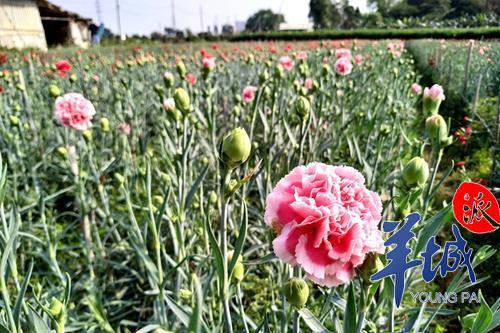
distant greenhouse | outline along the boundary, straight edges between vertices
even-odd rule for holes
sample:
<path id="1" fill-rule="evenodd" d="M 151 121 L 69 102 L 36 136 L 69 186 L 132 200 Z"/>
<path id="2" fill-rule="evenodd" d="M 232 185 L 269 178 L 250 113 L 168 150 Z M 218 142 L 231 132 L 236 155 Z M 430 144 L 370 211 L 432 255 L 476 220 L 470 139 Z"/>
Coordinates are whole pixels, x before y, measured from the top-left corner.
<path id="1" fill-rule="evenodd" d="M 78 46 L 85 47 L 89 45 L 91 40 L 91 34 L 90 27 L 93 21 L 82 17 L 77 14 L 66 11 L 60 7 L 53 4 L 46 0 L 0 0 L 0 47 L 17 48 L 33 47 L 42 49 L 46 49 L 51 46 L 73 44 Z"/>

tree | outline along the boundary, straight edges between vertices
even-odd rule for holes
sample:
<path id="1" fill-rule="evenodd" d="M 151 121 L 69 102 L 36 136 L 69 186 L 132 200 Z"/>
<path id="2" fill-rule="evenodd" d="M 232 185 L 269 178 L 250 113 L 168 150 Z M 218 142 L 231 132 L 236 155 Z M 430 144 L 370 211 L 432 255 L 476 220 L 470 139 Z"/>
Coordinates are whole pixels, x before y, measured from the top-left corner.
<path id="1" fill-rule="evenodd" d="M 315 29 L 324 29 L 331 28 L 339 26 L 342 21 L 341 13 L 335 4 L 330 0 L 310 0 L 309 6 L 310 6 L 309 16 L 313 21 Z"/>
<path id="2" fill-rule="evenodd" d="M 343 0 L 341 5 L 342 11 L 342 21 L 341 28 L 346 29 L 351 29 L 356 28 L 360 26 L 362 22 L 362 17 L 361 13 L 358 8 L 354 8 L 354 7 L 350 5 L 348 0 Z"/>
<path id="3" fill-rule="evenodd" d="M 260 10 L 248 18 L 245 26 L 245 30 L 254 32 L 278 30 L 280 24 L 285 22 L 283 14 L 277 14 L 268 9 L 266 10 Z"/>
<path id="4" fill-rule="evenodd" d="M 228 24 L 224 24 L 222 27 L 222 34 L 225 35 L 233 35 L 234 33 L 234 27 L 232 25 Z"/>

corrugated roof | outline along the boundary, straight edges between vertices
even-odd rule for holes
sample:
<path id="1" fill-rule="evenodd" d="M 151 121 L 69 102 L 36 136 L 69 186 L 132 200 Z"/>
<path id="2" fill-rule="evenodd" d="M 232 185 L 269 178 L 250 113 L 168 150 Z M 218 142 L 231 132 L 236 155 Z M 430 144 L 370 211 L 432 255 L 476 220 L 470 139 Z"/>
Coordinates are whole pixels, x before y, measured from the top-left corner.
<path id="1" fill-rule="evenodd" d="M 46 0 L 36 0 L 36 2 L 38 6 L 41 11 L 40 11 L 42 18 L 43 19 L 42 10 L 45 9 L 49 11 L 50 12 L 50 16 L 65 17 L 71 18 L 78 21 L 84 22 L 88 24 L 92 23 L 92 19 L 86 18 L 83 17 L 76 13 L 70 12 L 65 10 L 59 6 L 53 4 Z"/>

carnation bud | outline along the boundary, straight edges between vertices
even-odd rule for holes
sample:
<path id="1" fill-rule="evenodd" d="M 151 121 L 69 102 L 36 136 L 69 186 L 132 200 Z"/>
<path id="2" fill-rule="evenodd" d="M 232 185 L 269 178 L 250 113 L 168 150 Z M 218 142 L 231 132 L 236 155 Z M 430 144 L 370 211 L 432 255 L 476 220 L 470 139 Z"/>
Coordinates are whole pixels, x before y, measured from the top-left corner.
<path id="1" fill-rule="evenodd" d="M 53 297 L 52 296 L 51 302 L 49 307 L 49 311 L 52 316 L 57 319 L 62 314 L 64 306 L 57 298 Z"/>
<path id="2" fill-rule="evenodd" d="M 267 80 L 269 79 L 269 74 L 267 70 L 264 70 L 264 71 L 260 73 L 259 78 L 259 83 L 262 84 Z"/>
<path id="3" fill-rule="evenodd" d="M 308 118 L 310 112 L 311 106 L 310 102 L 309 101 L 306 97 L 302 96 L 301 96 L 299 97 L 298 97 L 295 103 L 295 110 L 302 120 L 304 120 Z"/>
<path id="4" fill-rule="evenodd" d="M 370 279 L 370 277 L 384 267 L 384 266 L 377 253 L 369 253 L 366 257 L 362 265 L 360 266 L 359 271 L 361 272 L 361 276 L 365 284 L 369 284 L 368 285 L 372 283 Z"/>
<path id="5" fill-rule="evenodd" d="M 69 78 L 70 82 L 73 83 L 77 81 L 77 75 L 75 74 L 71 74 Z"/>
<path id="6" fill-rule="evenodd" d="M 437 145 L 441 145 L 445 146 L 451 144 L 452 138 L 451 136 L 448 136 L 448 127 L 446 122 L 442 116 L 438 114 L 436 114 L 427 118 L 425 126 L 427 134 L 430 140 Z"/>
<path id="7" fill-rule="evenodd" d="M 174 75 L 170 72 L 165 72 L 164 75 L 164 81 L 166 88 L 171 88 L 174 84 Z"/>
<path id="8" fill-rule="evenodd" d="M 17 116 L 11 115 L 9 117 L 10 122 L 12 126 L 18 126 L 19 124 L 19 118 Z"/>
<path id="9" fill-rule="evenodd" d="M 92 140 L 92 131 L 90 130 L 84 130 L 82 133 L 83 136 L 86 142 L 91 142 Z"/>
<path id="10" fill-rule="evenodd" d="M 224 138 L 222 142 L 221 149 L 221 159 L 228 167 L 232 168 L 239 164 L 244 163 L 248 158 L 250 154 L 251 150 L 251 143 L 249 138 L 246 132 L 243 128 L 236 128 L 227 134 Z"/>
<path id="11" fill-rule="evenodd" d="M 216 192 L 215 191 L 211 191 L 209 195 L 209 202 L 214 205 L 216 204 L 218 200 L 218 196 Z"/>
<path id="12" fill-rule="evenodd" d="M 240 255 L 237 260 L 232 273 L 232 277 L 234 277 L 237 283 L 241 282 L 243 280 L 244 276 L 244 272 L 243 257 Z M 227 255 L 227 259 L 228 263 L 232 260 L 234 252 L 233 251 L 229 251 Z"/>
<path id="13" fill-rule="evenodd" d="M 110 128 L 109 127 L 109 122 L 108 118 L 107 118 L 104 117 L 100 119 L 100 123 L 101 129 L 103 132 L 109 132 Z"/>
<path id="14" fill-rule="evenodd" d="M 56 149 L 57 153 L 63 158 L 66 159 L 68 156 L 68 151 L 65 146 L 61 146 Z"/>
<path id="15" fill-rule="evenodd" d="M 188 93 L 185 89 L 181 88 L 177 88 L 174 93 L 174 97 L 175 105 L 178 109 L 185 113 L 191 112 L 190 111 L 190 98 Z"/>
<path id="16" fill-rule="evenodd" d="M 330 73 L 331 69 L 329 65 L 327 64 L 323 64 L 322 67 L 322 75 L 325 77 Z"/>
<path id="17" fill-rule="evenodd" d="M 192 291 L 191 291 L 187 289 L 181 289 L 180 288 L 179 293 L 180 298 L 185 299 L 190 299 L 192 295 Z"/>
<path id="18" fill-rule="evenodd" d="M 114 176 L 114 177 L 119 184 L 121 185 L 125 183 L 125 177 L 119 173 L 115 173 Z"/>
<path id="19" fill-rule="evenodd" d="M 429 168 L 427 162 L 423 158 L 419 157 L 414 157 L 407 163 L 402 172 L 403 179 L 408 186 L 411 186 L 416 184 L 420 186 L 424 185 L 427 180 L 429 176 Z"/>
<path id="20" fill-rule="evenodd" d="M 179 61 L 176 65 L 176 69 L 178 73 L 181 78 L 184 78 L 186 74 L 186 69 L 185 64 L 181 61 Z"/>
<path id="21" fill-rule="evenodd" d="M 283 287 L 282 291 L 287 301 L 292 305 L 298 308 L 304 307 L 307 302 L 309 294 L 309 288 L 307 284 L 303 279 L 297 278 L 291 278 Z"/>
<path id="22" fill-rule="evenodd" d="M 55 98 L 60 96 L 61 95 L 61 91 L 60 91 L 59 87 L 53 84 L 49 86 L 49 92 L 51 96 Z"/>

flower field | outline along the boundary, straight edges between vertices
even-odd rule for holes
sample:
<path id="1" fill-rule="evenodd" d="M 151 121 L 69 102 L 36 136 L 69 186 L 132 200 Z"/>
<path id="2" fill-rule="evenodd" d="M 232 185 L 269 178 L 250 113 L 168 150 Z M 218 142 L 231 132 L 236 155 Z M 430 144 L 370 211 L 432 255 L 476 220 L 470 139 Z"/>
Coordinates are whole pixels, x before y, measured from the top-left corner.
<path id="1" fill-rule="evenodd" d="M 424 41 L 412 42 L 382 41 L 327 41 L 197 44 L 156 44 L 140 47 L 107 47 L 84 50 L 58 49 L 43 53 L 25 51 L 0 53 L 0 292 L 0 332 L 156 332 L 480 332 L 494 332 L 500 324 L 498 289 L 491 284 L 500 273 L 487 267 L 498 260 L 498 235 L 489 244 L 454 222 L 452 196 L 462 181 L 473 181 L 494 189 L 497 184 L 500 43 L 485 41 L 468 42 Z M 430 252 L 428 238 L 441 245 L 462 235 L 473 250 L 468 268 L 463 257 L 447 275 L 445 269 L 430 283 L 424 266 L 403 271 L 402 279 L 376 278 L 396 258 L 383 222 L 409 220 L 413 211 L 420 214 L 406 245 L 410 260 Z M 418 291 L 479 293 L 479 302 L 453 304 L 420 301 L 411 296 Z M 401 280 L 407 293 L 399 293 Z"/>

